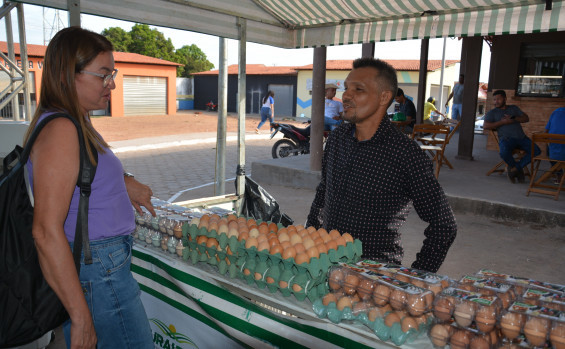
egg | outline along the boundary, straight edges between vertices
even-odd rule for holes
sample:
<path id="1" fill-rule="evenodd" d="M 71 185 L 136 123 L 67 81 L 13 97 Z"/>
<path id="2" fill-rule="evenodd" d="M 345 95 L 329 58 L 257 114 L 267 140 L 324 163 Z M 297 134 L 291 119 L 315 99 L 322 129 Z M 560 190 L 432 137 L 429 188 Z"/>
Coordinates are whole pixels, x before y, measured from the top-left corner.
<path id="1" fill-rule="evenodd" d="M 397 310 L 393 312 L 396 313 L 400 319 L 401 320 L 408 316 L 409 316 L 407 312 L 404 310 Z"/>
<path id="2" fill-rule="evenodd" d="M 311 233 L 310 232 L 309 237 L 316 242 L 316 239 L 320 239 L 320 242 L 324 242 L 323 241 L 320 236 L 320 234 L 316 231 L 315 231 Z"/>
<path id="3" fill-rule="evenodd" d="M 238 238 L 239 234 L 238 230 L 233 228 L 229 228 L 227 235 L 228 235 L 228 238 L 232 236 L 236 236 L 234 237 Z"/>
<path id="4" fill-rule="evenodd" d="M 268 239 L 266 234 L 264 234 L 260 233 L 256 238 L 257 238 L 258 243 L 267 242 L 268 242 Z"/>
<path id="5" fill-rule="evenodd" d="M 316 247 L 321 255 L 323 253 L 325 254 L 329 253 L 328 252 L 326 245 L 323 243 L 316 245 Z"/>
<path id="6" fill-rule="evenodd" d="M 510 291 L 498 293 L 498 298 L 502 301 L 502 305 L 504 309 L 507 309 L 514 300 L 513 293 L 509 290 Z"/>
<path id="7" fill-rule="evenodd" d="M 285 241 L 280 243 L 282 248 L 283 248 L 283 250 L 287 248 L 292 246 L 289 241 Z"/>
<path id="8" fill-rule="evenodd" d="M 284 249 L 282 256 L 282 258 L 286 260 L 287 259 L 296 257 L 296 251 L 294 247 L 292 246 L 287 247 L 289 248 Z"/>
<path id="9" fill-rule="evenodd" d="M 247 224 L 247 219 L 244 217 L 242 216 L 237 218 L 238 223 L 243 223 Z"/>
<path id="10" fill-rule="evenodd" d="M 257 224 L 256 220 L 252 219 L 254 218 L 249 218 L 247 221 L 247 225 L 250 227 L 254 225 L 257 226 Z"/>
<path id="11" fill-rule="evenodd" d="M 490 343 L 494 345 L 493 346 L 498 343 L 499 334 L 499 330 L 497 328 L 489 333 L 490 339 Z"/>
<path id="12" fill-rule="evenodd" d="M 346 296 L 344 296 L 339 299 L 337 303 L 337 309 L 341 311 L 342 311 L 347 307 L 352 308 L 352 301 L 350 297 Z"/>
<path id="13" fill-rule="evenodd" d="M 228 222 L 235 221 L 237 221 L 238 217 L 235 214 L 231 213 L 227 216 L 227 218 Z"/>
<path id="14" fill-rule="evenodd" d="M 385 285 L 381 284 L 377 284 L 373 292 L 373 301 L 378 305 L 382 306 L 388 303 L 390 296 L 391 291 L 389 287 Z"/>
<path id="15" fill-rule="evenodd" d="M 478 309 L 475 317 L 475 321 L 478 329 L 483 333 L 487 333 L 493 330 L 496 323 L 497 312 L 495 307 L 491 305 L 492 306 L 482 306 Z"/>
<path id="16" fill-rule="evenodd" d="M 354 241 L 353 237 L 348 233 L 344 233 L 342 236 L 346 242 L 347 243 L 349 242 L 353 243 Z"/>
<path id="17" fill-rule="evenodd" d="M 296 257 L 295 258 L 295 262 L 298 266 L 299 265 L 310 262 L 309 261 L 309 257 L 304 253 L 297 253 Z"/>
<path id="18" fill-rule="evenodd" d="M 246 275 L 247 276 L 251 274 L 251 272 L 248 268 L 244 268 L 243 272 L 245 276 Z"/>
<path id="19" fill-rule="evenodd" d="M 219 227 L 218 222 L 214 221 L 211 221 L 209 222 L 208 231 L 212 232 L 210 231 L 216 231 L 216 233 L 219 229 Z"/>
<path id="20" fill-rule="evenodd" d="M 258 248 L 258 242 L 256 237 L 251 237 L 251 236 L 246 240 L 245 247 L 245 248 L 250 249 L 252 247 Z"/>
<path id="21" fill-rule="evenodd" d="M 469 349 L 489 349 L 491 348 L 490 341 L 490 336 L 488 335 L 482 335 L 478 334 L 473 337 L 470 341 Z"/>
<path id="22" fill-rule="evenodd" d="M 454 333 L 451 337 L 449 342 L 450 342 L 451 349 L 467 349 L 470 343 L 470 335 L 468 331 L 464 330 L 459 330 Z"/>
<path id="23" fill-rule="evenodd" d="M 206 242 L 206 247 L 212 247 L 217 248 L 219 245 L 218 241 L 214 238 L 208 238 L 208 240 Z"/>
<path id="24" fill-rule="evenodd" d="M 298 293 L 302 291 L 303 290 L 302 286 L 299 286 L 301 285 L 295 283 L 295 284 L 292 285 L 292 288 L 294 292 Z"/>
<path id="25" fill-rule="evenodd" d="M 320 236 L 321 237 L 327 235 L 328 235 L 328 234 L 327 230 L 323 228 L 319 228 L 317 231 Z"/>
<path id="26" fill-rule="evenodd" d="M 249 239 L 249 235 L 248 232 L 241 232 L 241 230 L 238 237 L 238 241 L 248 240 Z"/>
<path id="27" fill-rule="evenodd" d="M 302 230 L 306 229 L 305 228 L 304 225 L 298 224 L 300 225 L 296 225 L 294 226 L 297 231 Z"/>
<path id="28" fill-rule="evenodd" d="M 443 289 L 441 283 L 436 283 L 432 284 L 428 284 L 428 290 L 432 291 L 434 295 L 435 295 L 439 294 L 442 290 Z"/>
<path id="29" fill-rule="evenodd" d="M 301 230 L 300 230 L 296 233 L 301 237 L 304 241 L 304 239 L 309 237 L 309 232 L 305 229 Z"/>
<path id="30" fill-rule="evenodd" d="M 207 230 L 208 230 L 209 224 L 209 220 L 207 220 L 201 219 L 198 225 L 198 229 L 205 228 Z"/>
<path id="31" fill-rule="evenodd" d="M 259 235 L 260 234 L 258 229 L 256 228 L 250 228 L 249 232 L 249 236 L 255 238 L 257 238 Z"/>
<path id="32" fill-rule="evenodd" d="M 289 241 L 290 239 L 289 235 L 285 232 L 282 233 L 278 235 L 278 240 L 282 243 L 286 241 Z"/>
<path id="33" fill-rule="evenodd" d="M 378 318 L 382 318 L 385 316 L 386 312 L 383 307 L 374 307 L 370 309 L 368 313 L 368 319 L 373 322 L 374 321 Z"/>
<path id="34" fill-rule="evenodd" d="M 269 253 L 272 255 L 279 253 L 282 257 L 283 249 L 281 245 L 274 245 L 270 248 Z"/>
<path id="35" fill-rule="evenodd" d="M 293 235 L 290 239 L 290 241 L 291 245 L 295 245 L 299 243 L 302 243 L 302 238 L 297 234 Z"/>
<path id="36" fill-rule="evenodd" d="M 274 237 L 269 238 L 268 243 L 269 241 L 269 246 L 272 247 L 276 245 L 280 245 L 280 242 L 276 236 Z"/>
<path id="37" fill-rule="evenodd" d="M 358 276 L 355 274 L 351 273 L 347 275 L 346 276 L 342 286 L 345 293 L 349 295 L 353 295 L 356 291 L 357 287 L 359 284 L 360 280 Z"/>
<path id="38" fill-rule="evenodd" d="M 434 306 L 433 313 L 435 317 L 442 321 L 449 321 L 451 318 L 454 307 L 453 303 L 451 302 L 449 298 L 441 298 L 437 299 Z"/>
<path id="39" fill-rule="evenodd" d="M 198 226 L 200 222 L 200 218 L 199 217 L 195 217 L 191 219 L 191 225 L 195 225 Z"/>
<path id="40" fill-rule="evenodd" d="M 394 289 L 391 293 L 390 297 L 389 302 L 393 309 L 398 310 L 403 309 L 403 308 L 406 303 L 406 293 L 402 290 L 398 289 Z"/>
<path id="41" fill-rule="evenodd" d="M 431 328 L 429 336 L 433 344 L 438 347 L 442 347 L 446 346 L 449 339 L 449 334 L 448 325 L 438 324 L 436 324 Z"/>
<path id="42" fill-rule="evenodd" d="M 319 257 L 319 252 L 317 248 L 318 247 L 312 246 L 311 248 L 307 249 L 306 253 L 310 259 L 317 258 Z"/>
<path id="43" fill-rule="evenodd" d="M 288 282 L 286 281 L 280 280 L 279 282 L 279 286 L 281 289 L 285 289 L 288 288 Z"/>
<path id="44" fill-rule="evenodd" d="M 323 297 L 322 302 L 324 306 L 328 306 L 331 303 L 337 303 L 337 299 L 335 295 L 332 293 L 328 293 Z"/>
<path id="45" fill-rule="evenodd" d="M 341 285 L 345 277 L 342 269 L 336 268 L 331 271 L 329 276 L 328 279 L 328 284 L 330 289 L 333 290 L 337 290 L 341 288 Z"/>
<path id="46" fill-rule="evenodd" d="M 327 235 L 322 235 L 320 236 L 324 242 L 326 244 L 331 241 L 333 240 L 329 234 L 325 234 Z"/>
<path id="47" fill-rule="evenodd" d="M 374 281 L 370 280 L 371 279 L 362 278 L 359 283 L 357 289 L 358 294 L 361 299 L 365 301 L 370 300 L 372 296 L 373 292 L 374 285 Z"/>
<path id="48" fill-rule="evenodd" d="M 524 328 L 524 333 L 529 343 L 534 346 L 542 346 L 546 341 L 547 335 L 549 331 L 550 323 L 548 319 L 537 317 L 530 317 L 526 322 Z"/>
<path id="49" fill-rule="evenodd" d="M 263 241 L 258 244 L 257 249 L 258 251 L 262 251 L 269 252 L 270 248 L 268 241 Z"/>
<path id="50" fill-rule="evenodd" d="M 310 248 L 315 246 L 315 244 L 313 240 L 311 238 L 307 237 L 303 239 L 302 243 L 304 247 L 306 250 L 310 249 Z"/>
<path id="51" fill-rule="evenodd" d="M 238 230 L 240 234 L 243 233 L 244 233 L 248 234 L 249 232 L 249 228 L 245 225 L 240 225 L 239 227 L 238 225 Z"/>
<path id="52" fill-rule="evenodd" d="M 550 333 L 550 338 L 551 342 L 555 349 L 565 349 L 565 323 L 563 322 L 556 322 L 553 327 Z"/>
<path id="53" fill-rule="evenodd" d="M 346 246 L 346 242 L 345 239 L 341 236 L 339 237 L 334 240 L 338 246 L 338 247 L 341 246 Z"/>
<path id="54" fill-rule="evenodd" d="M 338 231 L 334 229 L 329 232 L 329 236 L 333 239 L 332 240 L 338 239 L 336 238 L 341 237 L 341 235 Z"/>
<path id="55" fill-rule="evenodd" d="M 229 230 L 228 225 L 226 224 L 223 224 L 219 225 L 219 227 L 218 234 L 222 234 L 223 233 L 227 234 Z"/>
<path id="56" fill-rule="evenodd" d="M 522 315 L 515 313 L 511 312 L 507 312 L 507 313 L 503 315 L 500 321 L 500 326 L 502 333 L 506 338 L 511 339 L 515 339 L 519 335 L 524 321 Z"/>
<path id="57" fill-rule="evenodd" d="M 262 275 L 260 273 L 256 272 L 255 271 L 254 276 L 255 280 L 260 280 L 262 279 Z"/>
<path id="58" fill-rule="evenodd" d="M 469 284 L 460 284 L 456 287 L 459 289 L 464 290 L 471 292 L 475 292 L 476 290 L 476 289 L 473 285 Z"/>
<path id="59" fill-rule="evenodd" d="M 333 240 L 331 240 L 326 243 L 326 248 L 327 246 L 328 251 L 333 250 L 337 250 L 338 246 L 336 242 Z"/>
<path id="60" fill-rule="evenodd" d="M 425 312 L 428 310 L 427 304 L 423 294 L 412 294 L 408 296 L 407 300 L 407 304 L 409 313 L 413 316 L 420 316 Z"/>
<path id="61" fill-rule="evenodd" d="M 219 221 L 221 217 L 217 214 L 216 215 L 215 213 L 211 215 L 210 218 L 211 221 Z"/>
<path id="62" fill-rule="evenodd" d="M 453 316 L 458 325 L 463 326 L 461 327 L 466 327 L 470 326 L 473 320 L 475 313 L 476 308 L 475 303 L 468 301 L 464 301 L 458 304 L 457 304 L 454 311 Z"/>
<path id="63" fill-rule="evenodd" d="M 268 230 L 272 232 L 277 233 L 278 231 L 278 227 L 276 223 L 272 222 L 268 224 Z"/>
<path id="64" fill-rule="evenodd" d="M 395 323 L 399 323 L 401 321 L 399 317 L 396 313 L 389 313 L 385 318 L 385 325 L 388 327 L 393 327 L 391 326 Z"/>
<path id="65" fill-rule="evenodd" d="M 418 325 L 415 319 L 409 316 L 407 316 L 401 320 L 401 328 L 403 332 L 407 332 L 411 329 L 415 329 L 416 330 L 418 329 Z"/>
<path id="66" fill-rule="evenodd" d="M 202 245 L 202 244 L 205 245 L 208 239 L 208 237 L 204 235 L 201 235 L 197 237 L 196 242 L 197 244 Z"/>
<path id="67" fill-rule="evenodd" d="M 303 244 L 302 243 L 298 243 L 294 245 L 294 247 L 296 251 L 297 254 L 301 253 L 305 253 L 306 251 L 306 250 Z"/>

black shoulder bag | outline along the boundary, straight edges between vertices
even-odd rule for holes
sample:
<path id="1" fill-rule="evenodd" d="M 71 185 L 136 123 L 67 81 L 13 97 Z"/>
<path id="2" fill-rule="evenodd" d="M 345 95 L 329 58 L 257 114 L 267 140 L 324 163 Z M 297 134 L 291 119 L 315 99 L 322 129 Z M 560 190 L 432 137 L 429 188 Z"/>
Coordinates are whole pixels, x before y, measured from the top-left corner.
<path id="1" fill-rule="evenodd" d="M 37 252 L 32 234 L 32 228 L 34 209 L 26 163 L 29 157 L 34 141 L 47 123 L 56 118 L 63 117 L 70 119 L 77 128 L 80 147 L 80 166 L 77 184 L 80 188 L 80 196 L 73 255 L 77 271 L 79 274 L 81 251 L 84 247 L 86 264 L 91 259 L 88 235 L 88 207 L 91 185 L 97 168 L 89 160 L 80 126 L 77 121 L 66 114 L 59 113 L 48 116 L 37 125 L 24 149 L 18 146 L 4 159 L 0 181 L 0 347 L 8 347 L 26 344 L 40 337 L 47 332 L 59 326 L 70 317 L 60 301 L 43 276 L 39 263 Z"/>

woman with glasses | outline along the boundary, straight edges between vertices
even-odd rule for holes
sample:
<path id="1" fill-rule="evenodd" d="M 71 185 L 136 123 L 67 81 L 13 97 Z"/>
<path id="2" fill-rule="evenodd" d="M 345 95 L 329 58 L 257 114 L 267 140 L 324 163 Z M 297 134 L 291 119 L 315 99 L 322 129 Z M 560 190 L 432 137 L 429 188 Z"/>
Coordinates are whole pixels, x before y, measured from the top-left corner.
<path id="1" fill-rule="evenodd" d="M 67 347 L 82 348 L 153 348 L 151 331 L 147 317 L 139 296 L 141 290 L 130 272 L 132 236 L 135 226 L 132 204 L 141 214 L 141 205 L 146 207 L 155 216 L 150 200 L 152 193 L 150 188 L 138 182 L 131 175 L 126 176 L 121 163 L 98 132 L 94 129 L 88 111 L 106 109 L 112 91 L 116 86 L 115 80 L 117 73 L 114 64 L 112 44 L 103 36 L 77 27 L 70 27 L 58 32 L 46 48 L 39 104 L 26 136 L 26 142 L 37 123 L 53 113 L 67 113 L 80 124 L 86 144 L 91 144 L 86 148 L 91 162 L 97 165 L 89 201 L 88 224 L 90 247 L 93 259 L 92 264 L 85 264 L 81 256 L 80 276 L 77 274 L 71 250 L 74 239 L 80 193 L 76 185 L 79 172 L 79 145 L 76 126 L 67 118 L 57 118 L 47 124 L 34 143 L 28 164 L 35 202 L 33 227 L 32 231 L 44 276 L 63 304 L 71 318 L 63 326 Z"/>

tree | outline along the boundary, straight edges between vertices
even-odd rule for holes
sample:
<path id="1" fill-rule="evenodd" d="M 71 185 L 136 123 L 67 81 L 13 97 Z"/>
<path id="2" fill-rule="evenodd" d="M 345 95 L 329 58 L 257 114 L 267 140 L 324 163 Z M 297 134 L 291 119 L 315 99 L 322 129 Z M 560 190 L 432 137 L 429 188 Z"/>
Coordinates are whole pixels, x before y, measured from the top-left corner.
<path id="1" fill-rule="evenodd" d="M 151 29 L 147 24 L 135 24 L 131 29 L 130 34 L 132 41 L 128 48 L 128 52 L 131 52 L 171 61 L 175 58 L 174 53 L 175 49 L 170 39 L 166 39 L 163 34 L 156 29 Z"/>
<path id="2" fill-rule="evenodd" d="M 132 41 L 130 34 L 123 29 L 119 27 L 112 27 L 103 30 L 101 34 L 107 38 L 113 45 L 115 51 L 120 52 L 129 52 L 128 48 Z"/>
<path id="3" fill-rule="evenodd" d="M 207 71 L 215 67 L 207 58 L 206 54 L 196 45 L 192 44 L 193 45 L 186 45 L 176 51 L 175 54 L 176 57 L 175 62 L 185 65 L 177 68 L 177 76 L 182 77 L 190 77 L 194 73 L 203 71 Z"/>

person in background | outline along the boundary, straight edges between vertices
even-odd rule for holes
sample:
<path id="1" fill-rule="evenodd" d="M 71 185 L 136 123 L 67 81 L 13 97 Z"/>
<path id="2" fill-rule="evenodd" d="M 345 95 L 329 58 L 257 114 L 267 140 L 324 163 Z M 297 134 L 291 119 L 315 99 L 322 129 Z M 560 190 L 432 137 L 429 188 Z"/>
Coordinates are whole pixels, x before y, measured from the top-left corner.
<path id="1" fill-rule="evenodd" d="M 386 62 L 372 58 L 361 58 L 354 61 L 352 70 L 345 80 L 345 91 L 343 95 L 344 123 L 331 132 L 327 140 L 322 162 L 322 176 L 305 225 L 328 230 L 336 229 L 342 233 L 347 232 L 363 242 L 363 258 L 400 264 L 403 256 L 403 250 L 399 230 L 406 219 L 411 201 L 420 218 L 429 224 L 424 232 L 425 238 L 421 249 L 412 265 L 413 268 L 435 272 L 439 269 L 456 235 L 457 228 L 454 216 L 446 197 L 434 174 L 431 161 L 415 142 L 404 135 L 395 127 L 387 116 L 387 110 L 396 94 L 398 88 L 396 70 Z"/>
<path id="2" fill-rule="evenodd" d="M 257 127 L 255 131 L 258 135 L 260 132 L 259 130 L 267 120 L 268 119 L 270 120 L 270 124 L 274 122 L 274 97 L 275 93 L 270 89 L 267 94 L 262 101 L 262 107 L 260 112 L 261 120 Z M 272 132 L 272 128 L 269 130 Z"/>
<path id="3" fill-rule="evenodd" d="M 531 160 L 531 151 L 532 143 L 530 138 L 526 136 L 522 128 L 521 123 L 529 122 L 529 116 L 516 106 L 506 104 L 507 98 L 504 90 L 496 90 L 493 94 L 493 102 L 495 107 L 485 115 L 483 129 L 494 129 L 498 132 L 500 156 L 508 166 L 508 177 L 511 182 L 515 183 L 517 178 L 519 183 L 524 183 L 525 179 L 523 168 L 527 166 Z M 525 154 L 517 163 L 513 156 L 513 150 L 517 148 L 524 150 Z M 541 152 L 537 144 L 535 147 L 535 156 Z"/>
<path id="4" fill-rule="evenodd" d="M 555 110 L 551 115 L 547 124 L 545 128 L 546 132 L 552 134 L 558 134 L 565 135 L 565 107 L 562 107 Z M 550 158 L 556 160 L 565 161 L 565 145 L 561 144 L 548 144 L 548 154 Z M 557 175 L 555 180 L 555 184 L 559 183 L 563 174 L 562 169 Z M 554 163 L 552 161 L 552 166 Z"/>
<path id="5" fill-rule="evenodd" d="M 453 89 L 448 98 L 445 104 L 445 106 L 447 109 L 449 101 L 453 98 L 453 103 L 452 108 L 451 119 L 459 121 L 461 117 L 462 113 L 462 107 L 464 88 L 464 74 L 460 74 L 458 83 L 454 85 Z"/>
<path id="6" fill-rule="evenodd" d="M 427 124 L 434 124 L 434 120 L 431 117 L 431 113 L 434 112 L 438 114 L 443 116 L 445 119 L 446 115 L 442 113 L 436 109 L 435 104 L 435 98 L 431 97 L 429 97 L 424 105 L 423 122 Z"/>
<path id="7" fill-rule="evenodd" d="M 334 129 L 342 122 L 343 106 L 342 102 L 332 99 L 335 97 L 338 86 L 334 84 L 325 84 L 325 98 L 324 121 L 324 131 L 331 131 Z"/>
<path id="8" fill-rule="evenodd" d="M 76 126 L 65 117 L 53 120 L 42 130 L 33 146 L 28 164 L 34 199 L 34 212 L 32 232 L 38 252 L 39 260 L 45 278 L 69 313 L 70 319 L 62 326 L 68 348 L 153 348 L 152 333 L 146 313 L 140 298 L 140 289 L 130 270 L 132 241 L 131 233 L 135 230 L 135 220 L 132 205 L 142 214 L 141 205 L 145 207 L 155 216 L 151 202 L 152 190 L 125 173 L 121 163 L 99 133 L 94 129 L 89 116 L 89 111 L 107 108 L 118 71 L 115 69 L 112 44 L 102 35 L 77 27 L 69 27 L 58 32 L 49 43 L 45 55 L 39 103 L 26 135 L 27 142 L 36 125 L 47 116 L 57 112 L 67 113 L 81 125 L 91 162 L 98 163 L 90 197 L 88 214 L 90 247 L 94 263 L 86 264 L 81 256 L 80 276 L 77 273 L 71 250 L 74 239 L 80 192 L 76 185 L 79 172 L 79 145 Z M 97 162 L 91 148 L 95 148 L 98 154 Z"/>
<path id="9" fill-rule="evenodd" d="M 403 112 L 406 117 L 406 121 L 410 121 L 410 128 L 414 127 L 416 120 L 416 109 L 414 104 L 411 100 L 406 97 L 402 89 L 398 88 L 395 98 L 395 100 L 399 105 L 399 112 Z M 406 130 L 410 132 L 412 130 Z"/>

